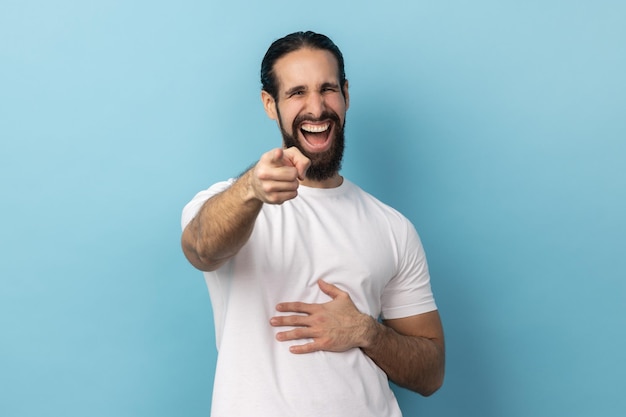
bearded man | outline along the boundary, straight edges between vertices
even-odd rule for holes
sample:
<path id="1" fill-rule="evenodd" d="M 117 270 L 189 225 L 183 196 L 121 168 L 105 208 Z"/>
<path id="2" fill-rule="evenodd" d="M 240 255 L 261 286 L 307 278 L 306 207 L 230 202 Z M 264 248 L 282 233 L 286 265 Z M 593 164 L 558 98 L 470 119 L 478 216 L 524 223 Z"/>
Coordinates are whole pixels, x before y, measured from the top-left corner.
<path id="1" fill-rule="evenodd" d="M 274 42 L 265 55 L 261 67 L 262 102 L 267 115 L 277 123 L 282 135 L 282 146 L 265 153 L 254 166 L 238 178 L 218 183 L 197 194 L 184 208 L 182 219 L 182 247 L 188 261 L 204 273 L 213 308 L 218 352 L 212 407 L 212 417 L 372 416 L 402 416 L 388 380 L 426 396 L 436 391 L 443 383 L 445 350 L 442 326 L 431 289 L 425 253 L 414 227 L 405 217 L 340 175 L 344 144 L 344 125 L 350 100 L 342 53 L 327 36 L 311 32 L 296 32 Z"/>

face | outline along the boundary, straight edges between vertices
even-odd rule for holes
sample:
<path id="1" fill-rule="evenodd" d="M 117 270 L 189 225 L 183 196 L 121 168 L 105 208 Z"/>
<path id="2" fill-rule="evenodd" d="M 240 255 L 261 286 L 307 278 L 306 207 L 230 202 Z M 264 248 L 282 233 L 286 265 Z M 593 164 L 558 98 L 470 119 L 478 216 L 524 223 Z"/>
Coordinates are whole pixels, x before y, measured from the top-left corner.
<path id="1" fill-rule="evenodd" d="M 277 101 L 263 90 L 262 97 L 265 109 L 269 117 L 277 121 L 282 133 L 285 147 L 295 146 L 312 161 L 307 174 L 307 178 L 317 181 L 328 179 L 337 174 L 340 169 L 344 146 L 344 134 L 345 117 L 349 102 L 347 81 L 345 86 L 339 86 L 337 61 L 330 51 L 304 48 L 290 53 L 277 60 L 274 66 L 274 72 L 278 82 L 278 90 Z"/>

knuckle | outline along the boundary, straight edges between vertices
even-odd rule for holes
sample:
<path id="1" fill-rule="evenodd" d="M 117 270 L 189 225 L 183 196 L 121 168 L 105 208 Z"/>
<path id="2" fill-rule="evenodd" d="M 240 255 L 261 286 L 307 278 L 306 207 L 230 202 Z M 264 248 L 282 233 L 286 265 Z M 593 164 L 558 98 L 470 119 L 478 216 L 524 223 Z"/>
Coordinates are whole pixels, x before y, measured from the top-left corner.
<path id="1" fill-rule="evenodd" d="M 326 338 L 325 338 L 318 341 L 318 344 L 321 350 L 328 350 L 332 347 L 330 339 Z"/>
<path id="2" fill-rule="evenodd" d="M 314 323 L 317 325 L 323 325 L 327 323 L 327 319 L 325 316 L 321 315 L 316 315 L 313 319 Z"/>
<path id="3" fill-rule="evenodd" d="M 271 191 L 267 191 L 269 192 L 266 192 L 266 202 L 270 203 L 271 204 L 278 204 L 281 202 L 276 194 L 272 194 Z"/>
<path id="4" fill-rule="evenodd" d="M 257 178 L 262 179 L 266 179 L 269 175 L 269 171 L 270 171 L 266 165 L 262 164 L 258 164 L 256 167 L 255 172 Z"/>
<path id="5" fill-rule="evenodd" d="M 263 182 L 261 185 L 261 190 L 266 194 L 268 194 L 272 192 L 272 188 L 271 184 L 267 183 L 268 182 Z"/>

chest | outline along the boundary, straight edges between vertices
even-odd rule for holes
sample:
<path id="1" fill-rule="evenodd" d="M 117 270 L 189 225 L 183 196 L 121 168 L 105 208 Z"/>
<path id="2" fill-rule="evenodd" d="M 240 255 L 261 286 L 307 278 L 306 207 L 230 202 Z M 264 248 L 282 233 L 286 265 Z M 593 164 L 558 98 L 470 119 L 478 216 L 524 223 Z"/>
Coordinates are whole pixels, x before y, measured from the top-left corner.
<path id="1" fill-rule="evenodd" d="M 328 301 L 317 287 L 317 280 L 321 278 L 349 292 L 358 308 L 375 316 L 379 313 L 381 296 L 389 280 L 397 273 L 399 250 L 394 234 L 386 220 L 358 206 L 325 206 L 318 207 L 302 207 L 276 208 L 261 214 L 257 220 L 252 236 L 240 255 L 245 258 L 249 279 L 262 279 L 265 287 L 271 288 L 271 294 L 281 294 L 277 297 L 289 297 L 307 302 L 321 302 Z"/>

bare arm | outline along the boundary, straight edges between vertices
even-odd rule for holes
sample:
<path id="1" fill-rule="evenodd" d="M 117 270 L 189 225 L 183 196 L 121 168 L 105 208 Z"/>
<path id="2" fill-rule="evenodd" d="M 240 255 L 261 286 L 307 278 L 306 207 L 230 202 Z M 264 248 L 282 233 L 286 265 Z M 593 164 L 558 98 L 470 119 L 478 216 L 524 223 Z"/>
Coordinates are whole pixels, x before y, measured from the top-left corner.
<path id="1" fill-rule="evenodd" d="M 280 312 L 288 312 L 299 313 L 295 315 L 273 317 L 270 322 L 272 326 L 296 326 L 293 329 L 277 333 L 276 338 L 280 341 L 286 341 L 310 338 L 312 342 L 290 347 L 292 353 L 303 354 L 322 350 L 340 352 L 355 348 L 361 348 L 387 375 L 395 383 L 426 396 L 435 392 L 443 384 L 445 355 L 443 331 L 438 311 L 388 321 L 383 324 L 371 317 L 358 311 L 348 293 L 333 285 L 320 280 L 319 285 L 321 290 L 333 299 L 326 304 L 310 304 L 299 302 L 280 303 L 276 308 Z"/>
<path id="2" fill-rule="evenodd" d="M 427 313 L 400 319 L 388 320 L 382 324 L 369 317 L 371 320 L 369 336 L 360 348 L 388 375 L 389 379 L 397 384 L 426 396 L 431 395 L 442 385 L 444 376 L 445 351 L 442 327 L 438 311 Z"/>
<path id="3" fill-rule="evenodd" d="M 254 223 L 263 203 L 255 197 L 251 190 L 250 181 L 251 172 L 249 170 L 233 184 L 230 188 L 206 201 L 199 211 L 183 232 L 181 241 L 184 254 L 192 265 L 200 270 L 209 271 L 217 269 L 240 249 L 248 239 L 253 229 Z"/>
<path id="4" fill-rule="evenodd" d="M 253 229 L 255 221 L 264 203 L 280 204 L 296 196 L 299 183 L 298 179 L 303 179 L 310 162 L 295 147 L 284 150 L 279 148 L 268 152 L 261 157 L 258 163 L 239 178 L 233 185 L 223 192 L 212 197 L 206 201 L 194 218 L 183 231 L 181 242 L 184 254 L 192 265 L 200 270 L 209 271 L 215 270 L 237 253 L 247 241 Z"/>

